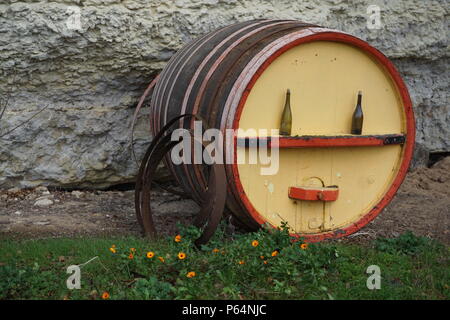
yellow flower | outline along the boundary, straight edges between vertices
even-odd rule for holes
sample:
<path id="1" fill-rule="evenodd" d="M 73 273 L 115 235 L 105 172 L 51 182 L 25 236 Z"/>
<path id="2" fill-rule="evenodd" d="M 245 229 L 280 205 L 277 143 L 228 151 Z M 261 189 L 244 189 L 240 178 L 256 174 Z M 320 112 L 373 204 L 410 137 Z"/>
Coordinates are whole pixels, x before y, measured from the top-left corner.
<path id="1" fill-rule="evenodd" d="M 253 242 L 252 240 L 252 245 L 253 247 L 257 247 L 259 244 L 260 243 L 256 240 L 254 240 Z"/>
<path id="2" fill-rule="evenodd" d="M 115 247 L 112 247 L 108 249 L 113 253 L 116 253 L 116 251 Z"/>
<path id="3" fill-rule="evenodd" d="M 154 257 L 154 252 L 147 252 L 146 257 L 150 259 Z"/>
<path id="4" fill-rule="evenodd" d="M 182 252 L 181 251 L 178 255 L 178 257 L 181 261 L 182 260 L 186 258 L 186 254 Z"/>
<path id="5" fill-rule="evenodd" d="M 158 258 L 163 264 L 165 261 L 163 257 L 158 257 Z"/>
<path id="6" fill-rule="evenodd" d="M 302 250 L 306 250 L 308 248 L 308 244 L 306 243 L 304 243 L 300 245 L 300 247 Z"/>
<path id="7" fill-rule="evenodd" d="M 271 256 L 273 257 L 277 256 L 279 252 L 276 250 L 272 252 Z"/>
<path id="8" fill-rule="evenodd" d="M 211 251 L 214 253 L 218 253 L 219 251 L 220 250 L 216 248 Z"/>
<path id="9" fill-rule="evenodd" d="M 181 235 L 177 235 L 176 237 L 175 235 L 174 241 L 177 242 L 181 242 Z"/>
<path id="10" fill-rule="evenodd" d="M 131 252 L 128 257 L 128 259 L 132 260 L 134 257 L 134 256 Z"/>
<path id="11" fill-rule="evenodd" d="M 192 278 L 196 276 L 196 273 L 193 271 L 189 272 L 188 272 L 186 276 L 189 278 Z"/>
<path id="12" fill-rule="evenodd" d="M 110 298 L 110 294 L 107 292 L 103 292 L 102 296 L 102 300 L 103 298 L 105 300 Z"/>
<path id="13" fill-rule="evenodd" d="M 240 264 L 238 265 L 242 265 L 246 263 L 245 262 L 244 260 L 240 260 L 238 263 Z"/>

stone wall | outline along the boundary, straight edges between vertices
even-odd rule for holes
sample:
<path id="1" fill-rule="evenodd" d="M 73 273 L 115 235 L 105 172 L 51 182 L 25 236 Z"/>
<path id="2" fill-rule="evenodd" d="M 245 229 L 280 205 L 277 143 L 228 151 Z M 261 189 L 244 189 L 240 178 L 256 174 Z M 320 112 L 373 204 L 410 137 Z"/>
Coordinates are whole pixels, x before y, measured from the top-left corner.
<path id="1" fill-rule="evenodd" d="M 133 111 L 139 97 L 153 76 L 160 71 L 171 56 L 186 42 L 215 28 L 235 22 L 257 18 L 293 18 L 342 30 L 366 40 L 390 57 L 399 69 L 407 84 L 413 101 L 417 119 L 417 140 L 428 152 L 450 152 L 449 71 L 448 27 L 449 15 L 449 2 L 445 0 L 362 1 L 320 0 L 201 0 L 78 0 L 30 1 L 0 0 L 0 89 L 3 96 L 10 92 L 9 106 L 0 123 L 0 135 L 46 106 L 46 110 L 12 133 L 0 138 L 0 188 L 35 186 L 39 184 L 96 188 L 132 181 L 137 169 L 128 149 L 128 133 Z M 139 159 L 150 139 L 145 111 L 140 118 L 136 133 L 136 148 Z M 367 7 L 373 3 L 381 8 L 381 30 L 367 29 Z M 78 29 L 76 8 L 79 8 L 81 25 Z"/>

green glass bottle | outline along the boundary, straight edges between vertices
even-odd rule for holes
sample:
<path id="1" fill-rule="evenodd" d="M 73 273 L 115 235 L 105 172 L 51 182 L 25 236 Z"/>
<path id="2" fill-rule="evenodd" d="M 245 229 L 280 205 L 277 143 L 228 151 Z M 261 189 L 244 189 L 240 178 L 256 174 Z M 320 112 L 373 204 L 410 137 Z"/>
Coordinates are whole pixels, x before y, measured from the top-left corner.
<path id="1" fill-rule="evenodd" d="M 362 135 L 363 119 L 364 118 L 363 114 L 361 102 L 362 102 L 362 91 L 358 91 L 358 98 L 356 107 L 352 117 L 352 118 L 351 134 L 358 135 Z"/>
<path id="2" fill-rule="evenodd" d="M 280 129 L 279 131 L 280 135 L 285 135 L 289 136 L 291 135 L 292 123 L 292 115 L 290 103 L 290 91 L 288 88 L 286 95 L 286 100 L 284 108 L 282 113 Z"/>

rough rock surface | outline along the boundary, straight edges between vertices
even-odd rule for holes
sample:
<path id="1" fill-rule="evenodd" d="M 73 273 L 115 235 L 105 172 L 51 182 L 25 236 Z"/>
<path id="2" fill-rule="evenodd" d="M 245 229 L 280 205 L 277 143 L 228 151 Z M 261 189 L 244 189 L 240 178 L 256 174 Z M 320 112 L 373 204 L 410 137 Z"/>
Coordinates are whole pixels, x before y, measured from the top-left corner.
<path id="1" fill-rule="evenodd" d="M 449 83 L 449 54 L 448 45 L 449 3 L 445 0 L 364 1 L 360 0 L 306 0 L 302 1 L 280 0 L 178 0 L 174 1 L 152 0 L 57 0 L 37 1 L 2 0 L 0 4 L 0 95 L 11 91 L 9 106 L 0 123 L 0 188 L 25 187 L 40 185 L 91 187 L 99 188 L 133 180 L 137 168 L 128 149 L 128 130 L 136 103 L 152 76 L 160 71 L 168 60 L 183 44 L 196 37 L 223 25 L 256 18 L 293 18 L 343 30 L 368 41 L 392 59 L 404 77 L 412 97 L 417 118 L 417 139 L 430 152 L 450 151 L 450 113 L 448 101 Z M 136 150 L 139 159 L 150 139 L 147 118 L 144 113 L 140 119 L 136 133 Z M 367 29 L 368 5 L 378 5 L 381 10 L 381 29 Z M 28 123 L 6 136 L 1 135 L 46 106 L 46 110 L 39 114 Z"/>

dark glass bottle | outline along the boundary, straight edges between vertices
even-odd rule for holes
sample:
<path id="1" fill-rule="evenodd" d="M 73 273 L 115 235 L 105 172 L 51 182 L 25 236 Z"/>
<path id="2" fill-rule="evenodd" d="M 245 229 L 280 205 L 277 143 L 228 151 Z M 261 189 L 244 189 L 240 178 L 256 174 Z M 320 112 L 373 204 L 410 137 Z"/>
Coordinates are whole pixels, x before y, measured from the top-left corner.
<path id="1" fill-rule="evenodd" d="M 362 93 L 360 90 L 358 93 L 358 98 L 356 107 L 352 117 L 352 121 L 351 134 L 358 135 L 362 135 L 363 119 L 364 118 L 363 114 L 361 102 L 362 102 Z"/>
<path id="2" fill-rule="evenodd" d="M 286 100 L 282 115 L 281 120 L 280 130 L 279 131 L 280 135 L 287 135 L 287 136 L 291 135 L 292 121 L 292 115 L 290 103 L 290 91 L 288 88 L 286 95 Z"/>

